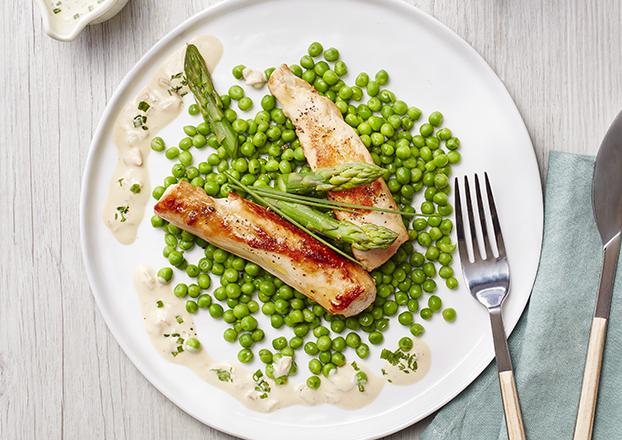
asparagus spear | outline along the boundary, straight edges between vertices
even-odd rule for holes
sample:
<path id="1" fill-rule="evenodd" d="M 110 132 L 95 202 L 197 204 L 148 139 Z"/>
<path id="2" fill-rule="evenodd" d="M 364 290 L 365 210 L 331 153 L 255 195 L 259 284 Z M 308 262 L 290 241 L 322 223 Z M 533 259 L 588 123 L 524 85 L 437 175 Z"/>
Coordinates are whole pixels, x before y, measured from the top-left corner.
<path id="1" fill-rule="evenodd" d="M 299 204 L 276 199 L 268 198 L 269 202 L 290 217 L 310 230 L 340 242 L 349 243 L 355 248 L 363 251 L 372 249 L 389 247 L 396 239 L 398 234 L 387 228 L 372 224 L 357 225 L 347 221 L 341 221 L 334 218 L 327 214 L 304 205 Z"/>
<path id="2" fill-rule="evenodd" d="M 204 59 L 195 45 L 190 44 L 187 47 L 185 55 L 184 68 L 188 86 L 201 110 L 203 117 L 211 126 L 219 143 L 223 146 L 231 158 L 236 158 L 238 150 L 238 138 L 230 123 L 224 115 L 222 102 L 214 87 L 208 68 Z"/>
<path id="3" fill-rule="evenodd" d="M 385 169 L 374 164 L 362 163 L 346 163 L 334 167 L 320 168 L 312 172 L 304 173 L 291 173 L 283 175 L 279 180 L 278 184 L 281 191 L 298 194 L 307 194 L 316 191 L 341 191 L 372 182 L 380 177 L 385 173 Z"/>

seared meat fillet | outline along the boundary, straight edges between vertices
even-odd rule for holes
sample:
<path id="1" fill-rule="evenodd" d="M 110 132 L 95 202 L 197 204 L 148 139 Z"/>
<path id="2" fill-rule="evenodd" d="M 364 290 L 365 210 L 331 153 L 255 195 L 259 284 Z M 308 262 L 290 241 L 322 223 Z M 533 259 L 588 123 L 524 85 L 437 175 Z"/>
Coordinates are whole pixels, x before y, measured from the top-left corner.
<path id="1" fill-rule="evenodd" d="M 353 128 L 344 121 L 340 111 L 331 100 L 318 94 L 316 90 L 305 81 L 295 76 L 286 65 L 282 65 L 271 74 L 268 84 L 271 92 L 281 104 L 285 113 L 294 124 L 306 157 L 312 169 L 335 166 L 343 163 L 362 162 L 373 163 L 371 155 Z M 353 254 L 367 270 L 372 270 L 387 261 L 408 238 L 401 216 L 397 214 L 391 214 L 374 211 L 366 211 L 354 213 L 334 210 L 337 219 L 350 221 L 356 224 L 370 223 L 386 227 L 398 233 L 398 237 L 389 248 L 364 251 L 353 249 Z M 384 180 L 380 178 L 374 182 L 348 190 L 329 193 L 331 199 L 349 203 L 398 210 L 397 206 Z"/>
<path id="2" fill-rule="evenodd" d="M 185 181 L 169 187 L 154 208 L 158 215 L 173 224 L 225 250 L 255 263 L 319 304 L 333 314 L 352 316 L 362 311 L 375 300 L 376 288 L 371 276 L 361 267 L 345 258 L 274 213 L 233 193 L 226 199 L 214 199 L 198 188 Z"/>

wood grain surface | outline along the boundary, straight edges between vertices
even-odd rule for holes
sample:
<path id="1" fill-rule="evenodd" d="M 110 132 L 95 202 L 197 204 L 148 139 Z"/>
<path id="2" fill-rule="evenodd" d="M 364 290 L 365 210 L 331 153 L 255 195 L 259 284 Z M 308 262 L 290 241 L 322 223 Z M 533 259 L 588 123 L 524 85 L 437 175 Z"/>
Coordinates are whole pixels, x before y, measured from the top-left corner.
<path id="1" fill-rule="evenodd" d="M 229 437 L 205 426 L 179 410 L 143 378 L 114 341 L 96 307 L 83 272 L 79 243 L 79 200 L 81 175 L 91 136 L 107 102 L 123 76 L 147 49 L 179 22 L 217 1 L 203 0 L 132 0 L 117 17 L 103 24 L 89 27 L 72 43 L 60 43 L 45 36 L 38 10 L 32 1 L 6 0 L 2 2 L 1 30 L 2 79 L 4 99 L 0 129 L 3 134 L 0 155 L 0 212 L 7 215 L 0 223 L 0 432 L 0 439 L 223 439 Z M 622 105 L 622 33 L 618 30 L 622 19 L 622 3 L 617 0 L 408 0 L 453 29 L 480 52 L 505 83 L 522 114 L 534 142 L 543 175 L 549 150 L 594 154 L 607 127 Z M 416 425 L 391 437 L 395 439 L 415 439 L 423 424 Z"/>

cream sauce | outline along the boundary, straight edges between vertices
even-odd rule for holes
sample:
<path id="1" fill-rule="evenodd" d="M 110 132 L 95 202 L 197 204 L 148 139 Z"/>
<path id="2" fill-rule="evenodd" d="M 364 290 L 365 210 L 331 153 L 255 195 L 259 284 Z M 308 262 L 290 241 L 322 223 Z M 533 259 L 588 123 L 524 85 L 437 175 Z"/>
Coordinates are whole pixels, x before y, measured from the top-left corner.
<path id="1" fill-rule="evenodd" d="M 47 0 L 46 4 L 51 13 L 53 19 L 59 21 L 59 22 L 72 23 L 80 19 L 82 16 L 87 14 L 102 6 L 103 0 Z"/>
<path id="2" fill-rule="evenodd" d="M 382 373 L 386 381 L 394 385 L 409 385 L 417 382 L 426 375 L 430 368 L 431 359 L 429 347 L 423 341 L 417 340 L 410 351 L 405 354 L 410 355 L 414 355 L 416 360 L 416 369 L 408 368 L 405 362 L 403 362 L 393 365 L 387 362 L 382 369 Z"/>
<path id="3" fill-rule="evenodd" d="M 135 240 L 138 227 L 144 216 L 145 208 L 151 193 L 147 164 L 151 139 L 164 127 L 176 118 L 183 108 L 183 96 L 188 90 L 181 83 L 185 47 L 182 47 L 169 57 L 157 72 L 146 87 L 132 100 L 125 105 L 116 120 L 113 130 L 113 140 L 118 150 L 118 161 L 110 183 L 107 201 L 104 210 L 104 222 L 120 243 L 129 244 Z M 205 58 L 210 71 L 214 70 L 222 55 L 222 43 L 214 36 L 200 36 L 190 42 L 197 46 Z"/>
<path id="4" fill-rule="evenodd" d="M 330 403 L 344 408 L 353 409 L 362 407 L 374 400 L 384 386 L 385 381 L 378 376 L 372 374 L 362 366 L 356 366 L 367 374 L 368 381 L 363 392 L 359 391 L 355 378 L 356 371 L 352 365 L 346 365 L 337 369 L 337 372 L 327 378 L 322 377 L 322 384 L 318 390 L 311 389 L 304 383 L 296 385 L 290 383 L 283 385 L 276 385 L 274 381 L 264 375 L 259 381 L 266 381 L 271 391 L 265 392 L 266 388 L 257 390 L 258 380 L 254 375 L 256 371 L 241 365 L 217 362 L 208 355 L 204 344 L 199 350 L 192 352 L 185 349 L 180 352 L 179 347 L 183 347 L 183 340 L 197 335 L 196 328 L 192 318 L 186 311 L 182 301 L 172 295 L 170 286 L 161 284 L 150 268 L 138 267 L 134 274 L 134 283 L 141 302 L 146 330 L 154 347 L 165 359 L 188 367 L 209 384 L 221 388 L 251 409 L 263 412 L 267 412 L 295 404 L 312 405 Z M 275 366 L 284 370 L 289 370 L 288 361 L 281 361 L 282 365 Z"/>

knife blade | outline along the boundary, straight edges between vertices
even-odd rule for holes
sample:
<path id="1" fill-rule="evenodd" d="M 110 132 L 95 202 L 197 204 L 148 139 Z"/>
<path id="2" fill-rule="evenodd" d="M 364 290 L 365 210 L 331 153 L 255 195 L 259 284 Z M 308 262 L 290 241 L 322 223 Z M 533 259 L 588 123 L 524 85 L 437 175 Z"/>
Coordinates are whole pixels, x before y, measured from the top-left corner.
<path id="1" fill-rule="evenodd" d="M 591 327 L 574 435 L 574 440 L 587 440 L 592 438 L 593 426 L 597 402 L 601 368 L 616 272 L 620 251 L 622 232 L 622 112 L 620 112 L 612 123 L 603 140 L 596 158 L 592 183 L 592 199 L 594 216 L 603 246 L 603 264 L 594 316 Z"/>

